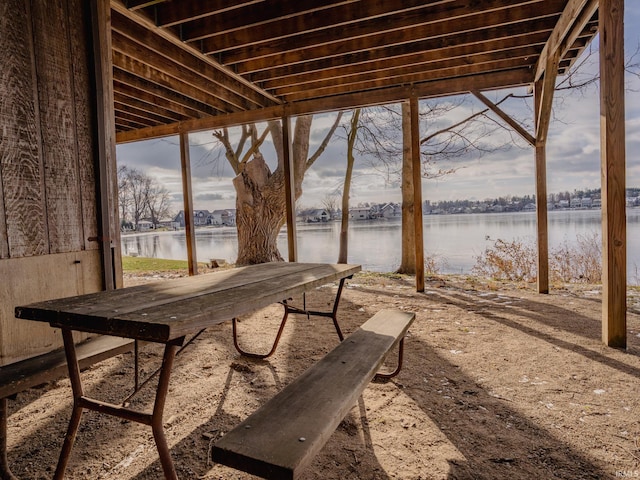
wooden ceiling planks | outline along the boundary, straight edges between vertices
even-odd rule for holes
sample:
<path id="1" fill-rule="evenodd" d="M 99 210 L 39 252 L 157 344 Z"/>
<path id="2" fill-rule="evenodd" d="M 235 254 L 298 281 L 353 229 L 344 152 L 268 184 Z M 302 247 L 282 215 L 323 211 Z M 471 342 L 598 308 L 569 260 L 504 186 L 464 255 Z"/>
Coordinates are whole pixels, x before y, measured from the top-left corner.
<path id="1" fill-rule="evenodd" d="M 530 84 L 544 73 L 546 55 L 560 49 L 559 74 L 564 73 L 597 33 L 597 0 L 487 0 L 481 3 L 469 0 L 406 0 L 402 2 L 345 0 L 235 0 L 130 1 L 112 0 L 112 32 L 118 142 L 127 141 L 214 125 L 219 126 L 289 114 L 310 113 L 407 99 L 409 95 L 431 96 Z"/>

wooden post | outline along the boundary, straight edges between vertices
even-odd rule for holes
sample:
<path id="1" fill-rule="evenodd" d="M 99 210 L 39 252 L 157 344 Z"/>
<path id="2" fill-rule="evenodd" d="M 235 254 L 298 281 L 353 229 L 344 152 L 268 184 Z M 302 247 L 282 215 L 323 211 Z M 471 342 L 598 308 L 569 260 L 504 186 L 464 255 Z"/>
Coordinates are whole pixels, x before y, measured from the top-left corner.
<path id="1" fill-rule="evenodd" d="M 90 1 L 93 38 L 93 58 L 95 77 L 94 90 L 95 94 L 96 136 L 97 149 L 96 154 L 96 179 L 99 217 L 98 238 L 101 248 L 104 290 L 122 287 L 122 268 L 117 206 L 117 176 L 115 143 L 116 139 L 112 73 L 111 22 L 110 2 L 106 0 Z"/>
<path id="2" fill-rule="evenodd" d="M 411 96 L 409 104 L 410 110 L 411 149 L 414 196 L 414 218 L 415 240 L 416 268 L 416 292 L 424 292 L 425 288 L 424 240 L 423 235 L 422 183 L 422 174 L 420 148 L 419 107 L 418 96 Z"/>
<path id="3" fill-rule="evenodd" d="M 295 217 L 295 182 L 294 184 L 295 174 L 293 161 L 292 148 L 291 129 L 289 116 L 282 116 L 282 122 L 283 142 L 284 164 L 285 194 L 286 198 L 286 216 L 287 234 L 288 256 L 288 262 L 297 262 L 297 241 Z"/>
<path id="4" fill-rule="evenodd" d="M 182 132 L 180 135 L 180 148 L 181 166 L 183 193 L 184 216 L 186 240 L 189 275 L 197 275 L 197 260 L 195 236 L 195 230 L 193 214 L 193 201 L 191 180 L 190 157 L 188 133 Z"/>
<path id="5" fill-rule="evenodd" d="M 599 9 L 599 32 L 600 76 L 601 162 L 602 220 L 603 290 L 602 301 L 602 341 L 611 347 L 626 348 L 626 286 L 627 282 L 626 259 L 625 141 L 624 71 L 624 0 L 600 0 Z"/>
<path id="6" fill-rule="evenodd" d="M 536 203 L 537 249 L 537 284 L 539 293 L 547 294 L 549 290 L 548 233 L 547 191 L 546 168 L 546 140 L 551 111 L 551 101 L 546 109 L 541 109 L 544 86 L 542 78 L 534 83 L 535 119 L 536 129 L 535 162 Z M 555 78 L 555 72 L 546 71 L 544 76 L 551 75 Z M 542 132 L 537 128 L 542 124 L 546 125 Z M 553 94 L 547 91 L 547 95 Z"/>

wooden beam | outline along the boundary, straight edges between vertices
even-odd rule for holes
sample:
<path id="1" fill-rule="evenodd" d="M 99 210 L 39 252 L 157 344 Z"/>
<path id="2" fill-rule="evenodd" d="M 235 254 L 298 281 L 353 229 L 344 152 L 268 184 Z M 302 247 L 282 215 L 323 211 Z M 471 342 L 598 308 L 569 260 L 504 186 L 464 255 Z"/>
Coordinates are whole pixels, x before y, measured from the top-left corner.
<path id="1" fill-rule="evenodd" d="M 494 62 L 490 61 L 482 64 L 464 64 L 440 70 L 427 70 L 412 74 L 403 74 L 399 70 L 396 76 L 370 80 L 363 80 L 350 84 L 345 85 L 341 81 L 337 81 L 331 86 L 309 90 L 301 90 L 288 94 L 282 94 L 282 98 L 288 102 L 297 102 L 326 97 L 333 97 L 349 93 L 355 90 L 357 91 L 374 90 L 393 87 L 397 85 L 408 84 L 417 84 L 426 82 L 445 81 L 453 81 L 487 73 L 487 71 L 494 72 L 501 72 L 513 69 L 526 68 L 530 70 L 533 65 L 530 57 L 501 60 Z"/>
<path id="2" fill-rule="evenodd" d="M 337 87 L 362 90 L 367 88 L 368 82 L 391 81 L 395 83 L 410 82 L 415 82 L 414 78 L 418 78 L 421 82 L 424 78 L 435 79 L 450 76 L 450 72 L 461 68 L 470 73 L 480 71 L 503 70 L 515 66 L 532 65 L 531 58 L 537 54 L 538 48 L 534 46 L 523 47 L 487 52 L 471 53 L 453 58 L 438 59 L 433 61 L 419 61 L 413 64 L 407 64 L 385 68 L 381 65 L 371 64 L 361 65 L 348 74 L 332 76 L 325 73 L 321 75 L 316 74 L 316 79 L 307 78 L 303 83 L 302 81 L 287 85 L 282 85 L 277 81 L 268 81 L 263 83 L 264 88 L 281 97 L 286 97 L 290 94 L 295 94 L 303 90 L 310 91 L 312 96 L 320 96 L 324 89 L 333 89 Z"/>
<path id="3" fill-rule="evenodd" d="M 466 93 L 470 90 L 481 90 L 506 88 L 530 84 L 532 75 L 529 68 L 522 68 L 512 70 L 458 78 L 451 78 L 417 84 L 410 86 L 395 86 L 368 92 L 359 92 L 337 96 L 293 103 L 286 106 L 287 112 L 291 115 L 315 114 L 403 101 L 410 97 L 413 93 L 420 98 L 428 98 Z M 226 126 L 233 126 L 279 118 L 284 115 L 285 106 L 275 106 L 261 109 L 209 117 L 144 129 L 119 133 L 117 139 L 118 143 L 124 143 L 146 139 L 175 135 L 181 132 L 192 132 L 209 130 Z"/>
<path id="4" fill-rule="evenodd" d="M 137 104 L 135 103 L 151 105 L 159 108 L 167 112 L 167 116 L 173 114 L 179 118 L 197 118 L 205 116 L 202 112 L 188 107 L 183 104 L 174 101 L 167 97 L 161 97 L 155 92 L 150 92 L 142 90 L 114 79 L 114 88 L 116 96 L 123 99 L 126 98 L 128 103 Z"/>
<path id="5" fill-rule="evenodd" d="M 552 55 L 547 58 L 547 65 L 539 93 L 539 101 L 536 102 L 536 137 L 536 145 L 545 145 L 546 143 L 551 117 L 553 99 L 558 70 L 558 66 L 560 59 L 560 51 L 558 50 Z"/>
<path id="6" fill-rule="evenodd" d="M 155 68 L 143 61 L 129 56 L 118 50 L 113 50 L 113 60 L 114 66 L 122 70 L 129 72 L 154 84 L 159 85 L 170 91 L 175 92 L 196 101 L 210 106 L 222 113 L 228 113 L 240 110 L 238 106 L 228 102 L 211 93 L 212 84 L 201 78 L 197 86 L 193 84 L 197 79 L 187 74 L 182 75 L 176 71 L 174 74 L 169 74 Z"/>
<path id="7" fill-rule="evenodd" d="M 220 111 L 210 105 L 183 95 L 171 89 L 142 78 L 122 69 L 115 67 L 113 73 L 115 82 L 120 85 L 125 85 L 126 88 L 118 88 L 119 92 L 129 96 L 135 96 L 136 98 L 151 97 L 159 98 L 161 104 L 170 109 L 183 108 L 189 118 L 199 118 L 213 115 L 217 115 Z M 143 96 L 137 97 L 138 92 L 143 92 Z"/>
<path id="8" fill-rule="evenodd" d="M 424 292 L 425 288 L 425 273 L 424 250 L 423 225 L 422 194 L 422 170 L 420 140 L 419 111 L 419 101 L 416 95 L 410 97 L 409 105 L 410 115 L 411 145 L 412 167 L 414 195 L 414 218 L 415 240 L 416 268 L 416 292 Z"/>
<path id="9" fill-rule="evenodd" d="M 534 143 L 535 149 L 535 172 L 536 194 L 536 216 L 537 238 L 537 280 L 538 292 L 544 294 L 549 293 L 549 270 L 548 247 L 548 223 L 547 200 L 546 159 L 546 142 Z M 551 112 L 550 108 L 541 112 L 539 103 L 542 102 L 542 93 L 544 89 L 544 81 L 541 79 L 534 83 L 534 105 L 535 123 L 536 127 L 541 121 L 540 114 L 550 118 Z M 544 122 L 548 124 L 548 120 Z"/>
<path id="10" fill-rule="evenodd" d="M 624 0 L 600 0 L 599 16 L 600 48 L 600 85 L 601 99 L 600 106 L 601 132 L 602 216 L 603 265 L 602 322 L 602 341 L 611 347 L 626 348 L 627 342 L 626 319 L 626 298 L 627 276 L 626 254 L 627 242 L 626 238 L 625 159 L 624 50 Z"/>
<path id="11" fill-rule="evenodd" d="M 548 231 L 547 192 L 546 167 L 546 144 L 551 117 L 554 92 L 561 52 L 560 48 L 556 49 L 553 54 L 547 57 L 547 66 L 543 77 L 534 82 L 534 109 L 536 138 L 535 139 L 535 166 L 536 200 L 537 252 L 537 284 L 539 293 L 549 293 Z"/>
<path id="12" fill-rule="evenodd" d="M 348 4 L 357 4 L 357 10 L 361 15 L 363 9 L 358 0 L 324 0 L 320 3 L 316 0 L 263 0 L 260 5 L 244 5 L 238 9 L 215 12 L 215 14 L 190 21 L 181 27 L 181 37 L 183 41 L 190 42 L 206 38 L 213 37 L 213 41 L 224 41 L 225 37 L 230 36 L 234 33 L 244 34 L 244 38 L 251 37 L 258 33 L 270 32 L 282 24 L 289 25 L 298 31 L 313 28 L 308 22 L 316 19 L 328 17 L 334 19 L 344 12 L 338 7 Z M 231 39 L 233 45 L 243 45 L 236 36 Z M 383 0 L 370 1 L 369 4 L 376 4 Z M 367 5 L 366 12 L 372 7 Z M 398 5 L 393 5 L 396 10 Z M 414 2 L 420 0 L 408 0 Z"/>
<path id="13" fill-rule="evenodd" d="M 162 106 L 156 103 L 151 103 L 143 101 L 141 98 L 128 96 L 119 92 L 114 92 L 114 99 L 116 104 L 119 104 L 127 109 L 131 109 L 139 115 L 145 116 L 148 114 L 153 119 L 163 119 L 161 123 L 172 123 L 186 119 L 186 116 L 178 114 L 172 110 L 166 109 Z"/>
<path id="14" fill-rule="evenodd" d="M 536 18 L 554 15 L 558 10 L 559 0 L 532 1 L 524 5 L 513 5 L 500 0 L 489 0 L 482 2 L 482 9 L 469 9 L 469 1 L 459 0 L 454 3 L 455 8 L 439 6 L 436 10 L 431 6 L 409 12 L 391 22 L 381 18 L 363 22 L 352 22 L 337 29 L 333 26 L 328 30 L 315 30 L 291 38 L 272 39 L 259 44 L 233 49 L 218 53 L 221 63 L 226 65 L 245 64 L 237 66 L 240 72 L 253 71 L 274 65 L 292 64 L 320 58 L 350 55 L 357 52 L 400 45 L 410 49 L 413 42 L 421 41 L 427 38 L 454 38 L 459 33 L 496 26 L 505 26 Z M 211 53 L 206 39 L 201 43 L 204 53 Z"/>
<path id="15" fill-rule="evenodd" d="M 550 65 L 547 61 L 558 52 L 561 59 L 567 51 L 573 44 L 592 17 L 598 8 L 598 0 L 569 0 L 554 29 L 540 55 L 535 71 L 535 79 L 536 81 L 542 77 Z"/>
<path id="16" fill-rule="evenodd" d="M 332 57 L 279 67 L 275 64 L 271 68 L 250 74 L 253 81 L 261 82 L 265 89 L 291 85 L 299 85 L 320 79 L 335 78 L 359 74 L 365 71 L 377 71 L 400 67 L 411 67 L 417 65 L 434 64 L 443 60 L 464 59 L 470 55 L 485 54 L 510 50 L 524 46 L 534 47 L 539 50 L 548 36 L 549 30 L 529 32 L 511 36 L 505 35 L 503 29 L 496 28 L 477 31 L 466 32 L 455 37 L 455 45 L 442 46 L 442 39 L 431 39 L 412 44 L 410 50 L 405 45 L 366 51 L 350 55 L 347 62 L 343 57 Z M 483 40 L 485 36 L 492 40 Z"/>
<path id="17" fill-rule="evenodd" d="M 152 6 L 156 4 L 165 2 L 167 0 L 126 0 L 128 8 L 132 10 L 137 10 Z"/>
<path id="18" fill-rule="evenodd" d="M 230 70 L 212 59 L 203 55 L 199 50 L 187 44 L 177 37 L 171 32 L 160 28 L 147 18 L 129 11 L 121 0 L 111 0 L 111 6 L 113 10 L 123 15 L 168 41 L 175 47 L 186 51 L 189 53 L 198 57 L 210 65 L 237 82 L 255 91 L 266 99 L 279 104 L 279 100 L 273 97 L 239 75 L 235 74 Z"/>
<path id="19" fill-rule="evenodd" d="M 124 120 L 141 124 L 144 128 L 161 124 L 164 124 L 172 120 L 165 119 L 161 120 L 160 118 L 146 112 L 141 111 L 135 108 L 116 101 L 114 104 L 114 110 L 119 120 Z"/>
<path id="20" fill-rule="evenodd" d="M 96 113 L 97 167 L 96 174 L 99 217 L 98 240 L 100 244 L 102 264 L 104 290 L 110 290 L 122 287 L 123 282 L 120 243 L 120 227 L 118 219 L 117 198 L 116 135 L 114 109 L 111 52 L 111 13 L 109 0 L 90 1 L 93 49 L 92 53 L 96 106 Z"/>
<path id="21" fill-rule="evenodd" d="M 194 78 L 200 77 L 208 82 L 210 90 L 220 91 L 219 95 L 229 97 L 229 102 L 234 103 L 241 107 L 248 105 L 255 107 L 267 106 L 273 103 L 257 92 L 217 69 L 203 59 L 175 46 L 169 41 L 151 32 L 127 17 L 114 12 L 113 24 L 114 40 L 114 48 L 128 55 L 151 64 L 156 68 L 169 74 L 178 70 L 182 74 Z"/>
<path id="22" fill-rule="evenodd" d="M 286 208 L 287 239 L 288 251 L 288 262 L 297 262 L 297 246 L 295 200 L 295 186 L 294 182 L 295 176 L 292 147 L 290 117 L 283 115 L 282 120 L 283 150 L 284 156 L 284 172 L 285 186 Z"/>
<path id="23" fill-rule="evenodd" d="M 535 138 L 510 116 L 494 103 L 479 91 L 476 90 L 471 92 L 478 99 L 509 125 L 528 142 L 531 146 L 535 146 L 536 144 Z"/>
<path id="24" fill-rule="evenodd" d="M 237 11 L 241 8 L 250 5 L 254 5 L 263 2 L 263 0 L 200 0 L 196 2 L 168 2 L 163 5 L 159 5 L 154 8 L 154 17 L 156 20 L 156 25 L 160 27 L 166 27 L 185 22 L 200 19 L 215 14 L 219 14 L 228 11 Z"/>
<path id="25" fill-rule="evenodd" d="M 193 205 L 193 199 L 191 177 L 190 154 L 188 133 L 181 133 L 179 137 L 180 139 L 180 153 L 183 194 L 183 203 L 188 265 L 189 275 L 197 275 L 197 257 L 195 235 L 195 230 L 193 214 L 194 210 Z"/>

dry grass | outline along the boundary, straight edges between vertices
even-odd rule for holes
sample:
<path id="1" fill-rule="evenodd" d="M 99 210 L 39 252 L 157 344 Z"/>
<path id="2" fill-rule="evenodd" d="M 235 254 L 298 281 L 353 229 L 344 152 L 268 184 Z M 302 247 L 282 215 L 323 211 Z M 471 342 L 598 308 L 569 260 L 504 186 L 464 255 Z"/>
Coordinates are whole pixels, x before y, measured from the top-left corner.
<path id="1" fill-rule="evenodd" d="M 533 242 L 517 238 L 510 241 L 499 239 L 493 241 L 493 245 L 486 248 L 484 252 L 476 257 L 476 263 L 471 271 L 476 275 L 499 280 L 534 282 L 537 277 L 537 249 Z M 549 258 L 550 277 L 553 282 L 570 283 L 583 283 L 596 284 L 601 282 L 601 245 L 599 233 L 577 235 L 575 242 L 564 241 L 561 245 L 550 251 Z"/>

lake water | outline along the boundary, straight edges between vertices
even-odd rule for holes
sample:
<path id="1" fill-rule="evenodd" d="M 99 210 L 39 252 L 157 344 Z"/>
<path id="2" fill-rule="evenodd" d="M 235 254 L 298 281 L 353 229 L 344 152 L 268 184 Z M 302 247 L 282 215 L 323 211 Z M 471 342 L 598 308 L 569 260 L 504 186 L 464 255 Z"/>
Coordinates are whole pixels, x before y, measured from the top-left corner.
<path id="1" fill-rule="evenodd" d="M 434 255 L 440 264 L 442 273 L 469 273 L 479 255 L 498 238 L 508 241 L 515 239 L 534 242 L 536 233 L 535 212 L 519 212 L 515 213 L 440 215 L 428 215 L 424 217 L 425 255 Z M 365 270 L 378 271 L 394 271 L 399 264 L 401 239 L 400 218 L 372 221 L 351 221 L 349 236 L 349 262 L 361 264 Z M 299 261 L 316 262 L 335 262 L 338 258 L 340 222 L 321 224 L 301 224 L 297 225 L 298 235 Z M 186 259 L 186 244 L 183 231 L 123 235 L 122 240 L 123 254 L 172 259 Z M 551 249 L 565 242 L 574 243 L 578 235 L 600 234 L 600 210 L 595 210 L 549 211 L 549 245 Z M 237 254 L 237 240 L 235 228 L 219 227 L 196 230 L 196 245 L 198 261 L 206 261 L 213 258 L 234 262 Z M 627 209 L 628 269 L 629 283 L 638 284 L 640 279 L 640 208 Z M 280 251 L 286 256 L 286 234 L 283 229 L 279 237 Z"/>

